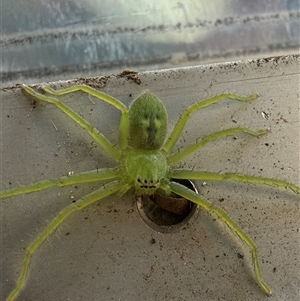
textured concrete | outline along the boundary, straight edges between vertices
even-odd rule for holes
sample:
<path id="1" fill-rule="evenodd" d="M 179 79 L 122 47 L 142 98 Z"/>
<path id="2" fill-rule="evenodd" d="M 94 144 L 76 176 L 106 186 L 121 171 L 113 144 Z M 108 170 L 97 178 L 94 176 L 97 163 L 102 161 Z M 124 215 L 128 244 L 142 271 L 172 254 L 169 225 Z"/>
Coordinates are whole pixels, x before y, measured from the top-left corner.
<path id="1" fill-rule="evenodd" d="M 26 285 L 18 300 L 126 300 L 267 300 L 253 279 L 250 251 L 219 220 L 200 210 L 187 226 L 173 234 L 162 234 L 148 227 L 139 216 L 132 193 L 121 198 L 113 196 L 74 214 L 51 236 L 33 256 Z M 202 98 L 225 92 L 231 92 L 246 95 L 256 92 L 262 96 L 248 104 L 227 100 L 196 113 L 191 117 L 176 148 L 193 142 L 198 138 L 215 131 L 240 125 L 255 129 L 268 128 L 271 133 L 260 138 L 238 135 L 235 139 L 229 138 L 210 144 L 177 166 L 181 167 L 224 172 L 230 171 L 284 179 L 299 185 L 299 58 L 294 56 L 264 60 L 259 60 L 210 65 L 137 74 L 142 83 L 127 77 L 107 77 L 105 83 L 98 78 L 86 81 L 128 104 L 146 88 L 163 100 L 169 113 L 170 131 L 184 108 Z M 113 166 L 114 162 L 93 142 L 87 134 L 53 106 L 42 103 L 31 103 L 30 98 L 24 95 L 17 86 L 1 90 L 1 159 L 2 189 L 39 180 L 97 168 Z M 257 244 L 263 276 L 273 291 L 273 300 L 296 301 L 299 297 L 299 197 L 287 190 L 228 182 L 224 183 L 196 183 L 200 193 L 225 210 Z M 33 239 L 60 210 L 99 185 L 92 184 L 75 187 L 57 188 L 1 201 L 1 283 L 2 301 L 14 285 L 17 279 L 24 250 Z M 61 98 L 112 140 L 117 141 L 119 114 L 116 109 L 80 93 Z M 57 87 L 71 85 L 78 80 L 53 84 Z"/>

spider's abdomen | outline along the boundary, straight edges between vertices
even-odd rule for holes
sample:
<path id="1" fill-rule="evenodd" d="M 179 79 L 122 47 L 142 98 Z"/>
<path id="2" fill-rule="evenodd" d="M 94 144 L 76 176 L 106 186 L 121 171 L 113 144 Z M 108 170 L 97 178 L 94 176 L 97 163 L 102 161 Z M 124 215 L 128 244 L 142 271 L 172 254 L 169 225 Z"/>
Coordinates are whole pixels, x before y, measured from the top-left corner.
<path id="1" fill-rule="evenodd" d="M 131 105 L 129 111 L 129 143 L 133 148 L 142 149 L 153 150 L 161 148 L 164 142 L 166 136 L 167 128 L 167 114 L 164 106 L 160 100 L 154 95 L 150 92 L 146 91 L 135 100 Z"/>
<path id="2" fill-rule="evenodd" d="M 124 165 L 124 175 L 127 179 L 126 180 L 127 183 L 133 183 L 131 184 L 135 189 L 137 194 L 146 194 L 150 195 L 154 193 L 157 189 L 163 185 L 166 176 L 167 170 L 167 162 L 165 157 L 163 153 L 159 150 L 146 150 L 128 149 L 128 152 L 124 158 L 123 167 Z"/>

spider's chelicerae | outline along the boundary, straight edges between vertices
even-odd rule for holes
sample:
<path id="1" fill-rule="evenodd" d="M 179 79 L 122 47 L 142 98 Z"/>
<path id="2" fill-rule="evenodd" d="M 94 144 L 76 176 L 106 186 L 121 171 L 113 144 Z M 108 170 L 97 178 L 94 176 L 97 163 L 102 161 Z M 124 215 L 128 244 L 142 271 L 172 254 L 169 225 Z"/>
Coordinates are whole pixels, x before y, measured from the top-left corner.
<path id="1" fill-rule="evenodd" d="M 251 250 L 254 270 L 256 279 L 260 287 L 268 296 L 272 293 L 262 277 L 258 261 L 257 248 L 249 236 L 221 209 L 213 205 L 203 197 L 190 190 L 172 179 L 183 179 L 209 181 L 222 181 L 229 180 L 241 182 L 287 188 L 299 195 L 300 188 L 293 184 L 286 181 L 234 173 L 218 173 L 203 171 L 178 169 L 172 168 L 172 166 L 212 141 L 242 133 L 254 136 L 266 135 L 267 130 L 254 131 L 244 127 L 238 127 L 220 131 L 209 135 L 188 146 L 184 147 L 178 151 L 172 152 L 174 146 L 179 138 L 188 119 L 191 114 L 203 108 L 228 98 L 235 100 L 247 102 L 257 98 L 258 94 L 253 94 L 247 97 L 226 93 L 194 103 L 183 112 L 167 140 L 167 112 L 162 102 L 154 95 L 147 91 L 134 100 L 129 109 L 121 102 L 109 95 L 85 85 L 76 85 L 65 89 L 55 90 L 45 86 L 42 94 L 27 86 L 23 86 L 24 91 L 36 99 L 50 103 L 56 106 L 78 124 L 118 163 L 118 167 L 98 169 L 86 172 L 43 181 L 0 192 L 0 198 L 6 198 L 38 191 L 54 186 L 64 186 L 97 181 L 109 180 L 110 182 L 63 209 L 57 215 L 26 249 L 18 280 L 15 287 L 6 300 L 15 300 L 24 285 L 28 269 L 32 256 L 48 236 L 72 213 L 112 194 L 124 195 L 132 187 L 137 195 L 151 195 L 160 190 L 167 194 L 174 193 L 196 204 L 207 211 L 215 213 L 230 229 L 234 231 Z M 67 94 L 76 91 L 84 92 L 110 104 L 121 112 L 118 144 L 114 145 L 94 127 L 62 102 L 56 96 Z"/>

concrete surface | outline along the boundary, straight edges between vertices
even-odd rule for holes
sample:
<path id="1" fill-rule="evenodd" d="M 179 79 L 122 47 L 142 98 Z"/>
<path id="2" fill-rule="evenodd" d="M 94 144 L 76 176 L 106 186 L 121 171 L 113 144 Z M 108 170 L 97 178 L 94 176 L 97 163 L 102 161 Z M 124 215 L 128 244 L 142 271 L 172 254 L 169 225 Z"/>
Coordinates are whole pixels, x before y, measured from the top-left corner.
<path id="1" fill-rule="evenodd" d="M 268 300 L 253 279 L 250 251 L 216 219 L 200 210 L 190 223 L 180 231 L 170 234 L 162 234 L 148 227 L 138 213 L 131 193 L 121 198 L 114 196 L 101 201 L 70 217 L 42 246 L 33 257 L 26 285 L 18 300 L 123 300 L 127 301 L 140 300 Z M 185 107 L 200 99 L 228 91 L 245 95 L 256 92 L 262 95 L 257 100 L 246 104 L 228 100 L 212 106 L 193 115 L 176 147 L 192 143 L 198 138 L 215 131 L 240 125 L 255 129 L 268 128 L 271 132 L 263 137 L 257 138 L 241 135 L 213 143 L 179 164 L 179 167 L 225 172 L 230 171 L 284 179 L 299 185 L 299 56 L 286 56 L 277 58 L 201 66 L 137 74 L 141 84 L 127 77 L 111 76 L 104 79 L 92 79 L 86 81 L 128 104 L 146 88 L 163 100 L 169 113 L 170 130 Z M 34 103 L 16 87 L 1 89 L 1 163 L 2 189 L 43 179 L 114 165 L 88 135 L 53 106 L 42 103 Z M 207 182 L 204 186 L 200 183 L 196 183 L 200 193 L 227 211 L 231 216 L 257 244 L 263 276 L 273 291 L 272 301 L 298 301 L 300 284 L 299 219 L 299 197 L 287 190 L 228 182 L 224 183 Z M 59 210 L 97 186 L 93 184 L 75 187 L 57 188 L 1 201 L 1 301 L 15 285 L 25 248 L 55 215 Z M 117 141 L 119 114 L 116 110 L 81 93 L 77 93 L 62 98 L 113 141 Z M 79 80 L 53 84 L 57 87 L 71 85 Z"/>

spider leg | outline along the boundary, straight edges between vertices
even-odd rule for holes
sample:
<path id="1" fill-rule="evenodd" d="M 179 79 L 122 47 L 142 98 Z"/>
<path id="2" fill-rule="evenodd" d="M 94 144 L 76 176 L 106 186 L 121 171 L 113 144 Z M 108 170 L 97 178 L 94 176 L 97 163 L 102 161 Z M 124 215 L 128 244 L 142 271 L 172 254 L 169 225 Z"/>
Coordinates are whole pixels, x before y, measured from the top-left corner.
<path id="1" fill-rule="evenodd" d="M 23 194 L 26 194 L 43 190 L 55 186 L 63 187 L 64 186 L 93 182 L 105 180 L 114 179 L 118 176 L 118 168 L 105 168 L 76 174 L 75 175 L 65 176 L 55 179 L 51 179 L 43 180 L 39 182 L 11 189 L 0 191 L 0 199 L 3 199 Z"/>
<path id="2" fill-rule="evenodd" d="M 72 119 L 83 128 L 88 131 L 88 132 L 97 143 L 112 157 L 117 161 L 118 161 L 121 155 L 120 150 L 111 143 L 107 138 L 88 122 L 58 99 L 53 97 L 48 96 L 38 93 L 28 86 L 23 85 L 23 88 L 27 93 L 39 100 L 54 104 L 58 108 Z"/>
<path id="3" fill-rule="evenodd" d="M 240 237 L 242 241 L 248 245 L 251 250 L 252 254 L 252 260 L 254 268 L 255 275 L 259 285 L 262 289 L 267 295 L 271 295 L 272 293 L 270 289 L 267 284 L 263 280 L 259 264 L 258 259 L 257 249 L 254 243 L 248 235 L 220 208 L 214 206 L 206 199 L 178 183 L 174 182 L 169 183 L 171 191 L 195 203 L 206 210 L 206 211 L 215 213 L 226 225 Z"/>
<path id="4" fill-rule="evenodd" d="M 128 110 L 126 106 L 121 102 L 117 99 L 105 93 L 95 89 L 89 86 L 83 85 L 76 85 L 63 89 L 55 90 L 49 87 L 43 87 L 43 90 L 53 95 L 58 96 L 67 94 L 78 91 L 84 92 L 90 95 L 95 97 L 100 100 L 104 101 L 121 111 L 121 115 L 119 135 L 119 147 L 123 150 L 127 147 L 128 143 L 129 122 L 128 117 Z"/>
<path id="5" fill-rule="evenodd" d="M 259 94 L 252 94 L 246 97 L 234 94 L 228 93 L 224 93 L 211 98 L 210 98 L 197 102 L 190 106 L 183 112 L 175 126 L 171 134 L 165 144 L 163 148 L 163 149 L 167 154 L 171 151 L 178 139 L 190 115 L 198 110 L 203 108 L 221 101 L 225 99 L 229 99 L 241 101 L 250 101 L 257 98 Z"/>
<path id="6" fill-rule="evenodd" d="M 28 270 L 29 265 L 31 260 L 31 257 L 48 236 L 49 237 L 62 222 L 75 211 L 80 210 L 89 205 L 118 191 L 124 186 L 124 183 L 119 181 L 114 181 L 89 194 L 76 202 L 71 204 L 65 208 L 60 211 L 57 215 L 46 227 L 27 248 L 25 254 L 22 265 L 21 269 L 20 274 L 15 287 L 8 297 L 6 301 L 13 301 L 21 291 L 24 285 L 26 278 Z"/>
<path id="7" fill-rule="evenodd" d="M 258 177 L 241 174 L 235 173 L 217 173 L 204 171 L 184 170 L 174 169 L 170 173 L 169 177 L 176 179 L 203 180 L 207 181 L 211 180 L 212 181 L 219 181 L 230 180 L 247 183 L 256 184 L 266 185 L 276 187 L 284 187 L 290 189 L 295 193 L 300 194 L 300 187 L 297 186 L 289 182 L 281 180 L 262 177 Z"/>
<path id="8" fill-rule="evenodd" d="M 219 139 L 225 137 L 231 136 L 240 133 L 244 133 L 255 136 L 259 136 L 267 133 L 267 130 L 264 130 L 254 131 L 250 129 L 242 127 L 236 127 L 238 128 L 234 128 L 221 131 L 211 134 L 203 138 L 199 141 L 186 147 L 179 150 L 179 152 L 170 155 L 167 160 L 169 164 L 173 164 L 176 163 L 194 152 L 198 150 L 204 146 L 209 142 L 211 142 Z"/>

